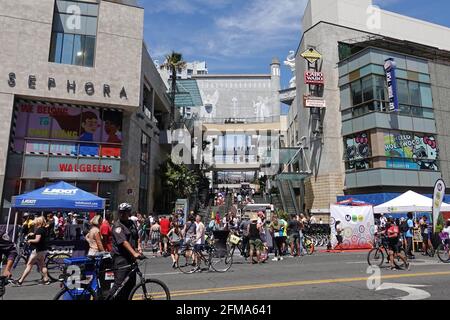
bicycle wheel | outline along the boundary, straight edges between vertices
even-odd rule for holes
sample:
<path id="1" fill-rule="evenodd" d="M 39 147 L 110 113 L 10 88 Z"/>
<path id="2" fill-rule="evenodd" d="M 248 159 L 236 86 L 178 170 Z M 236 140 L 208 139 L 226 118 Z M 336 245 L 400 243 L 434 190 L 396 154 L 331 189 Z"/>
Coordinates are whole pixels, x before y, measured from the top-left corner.
<path id="1" fill-rule="evenodd" d="M 185 274 L 189 274 L 193 273 L 195 269 L 194 262 L 194 251 L 191 249 L 187 249 L 183 251 L 182 251 L 178 256 L 177 266 L 180 271 Z"/>
<path id="2" fill-rule="evenodd" d="M 53 299 L 54 300 L 61 300 L 80 301 L 84 301 L 97 300 L 97 296 L 94 290 L 90 288 L 70 289 L 66 287 L 59 291 Z"/>
<path id="3" fill-rule="evenodd" d="M 60 275 L 64 273 L 65 264 L 64 263 L 64 259 L 70 258 L 71 256 L 67 254 L 55 254 L 48 256 L 46 264 L 46 266 L 50 280 L 54 281 L 58 281 L 60 277 Z"/>
<path id="4" fill-rule="evenodd" d="M 382 250 L 378 248 L 373 248 L 368 254 L 367 261 L 370 267 L 371 266 L 376 266 L 380 267 L 383 265 L 384 259 L 384 254 Z"/>
<path id="5" fill-rule="evenodd" d="M 170 292 L 166 284 L 159 280 L 155 279 L 146 279 L 144 284 L 139 284 L 133 288 L 130 295 L 128 300 L 137 300 L 135 301 L 142 300 L 148 301 L 157 300 L 170 300 Z"/>
<path id="6" fill-rule="evenodd" d="M 450 249 L 448 245 L 445 245 L 441 243 L 438 248 L 436 252 L 439 259 L 444 263 L 450 263 Z"/>
<path id="7" fill-rule="evenodd" d="M 233 263 L 233 256 L 230 255 L 228 251 L 224 250 L 220 250 L 213 248 L 209 253 L 209 260 L 210 266 L 214 271 L 224 273 L 222 272 L 227 272 L 231 267 Z"/>

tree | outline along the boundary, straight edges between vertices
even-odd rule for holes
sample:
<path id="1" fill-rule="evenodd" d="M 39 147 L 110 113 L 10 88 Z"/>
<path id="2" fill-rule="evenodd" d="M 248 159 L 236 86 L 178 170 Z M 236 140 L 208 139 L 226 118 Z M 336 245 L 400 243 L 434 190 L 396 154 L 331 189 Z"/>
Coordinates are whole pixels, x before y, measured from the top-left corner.
<path id="1" fill-rule="evenodd" d="M 200 178 L 196 172 L 188 169 L 184 164 L 179 165 L 174 163 L 169 159 L 163 164 L 161 168 L 163 181 L 163 185 L 172 191 L 175 198 L 182 199 L 188 198 L 195 191 L 200 179 Z"/>
<path id="2" fill-rule="evenodd" d="M 166 56 L 166 60 L 163 66 L 165 67 L 169 67 L 172 76 L 171 83 L 171 127 L 174 128 L 175 116 L 175 101 L 177 86 L 177 72 L 186 68 L 186 63 L 183 59 L 183 55 L 172 50 L 172 53 Z"/>

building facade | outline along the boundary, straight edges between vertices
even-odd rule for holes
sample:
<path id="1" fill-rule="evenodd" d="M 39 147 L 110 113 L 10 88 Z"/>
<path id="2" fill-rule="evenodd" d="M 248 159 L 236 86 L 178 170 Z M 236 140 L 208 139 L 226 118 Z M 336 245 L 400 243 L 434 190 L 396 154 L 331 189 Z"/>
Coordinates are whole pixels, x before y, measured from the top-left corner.
<path id="1" fill-rule="evenodd" d="M 7 211 L 12 196 L 36 189 L 54 181 L 64 180 L 107 199 L 112 211 L 120 201 L 129 201 L 138 210 L 149 212 L 155 207 L 155 195 L 158 191 L 158 183 L 154 173 L 167 154 L 167 146 L 160 142 L 160 134 L 168 128 L 170 105 L 165 86 L 147 52 L 143 39 L 144 12 L 131 1 L 101 1 L 29 0 L 8 1 L 0 0 L 0 43 L 0 73 L 4 80 L 0 82 L 1 133 L 0 142 L 0 188 L 3 212 Z"/>
<path id="2" fill-rule="evenodd" d="M 351 0 L 347 1 L 309 0 L 303 20 L 303 34 L 296 56 L 297 74 L 296 98 L 289 113 L 288 141 L 292 147 L 300 144 L 306 151 L 305 156 L 297 161 L 300 171 L 307 171 L 306 166 L 311 169 L 311 175 L 302 178 L 298 200 L 303 211 L 318 214 L 328 214 L 330 204 L 347 197 L 358 198 L 376 204 L 389 200 L 394 195 L 412 189 L 430 195 L 437 178 L 449 179 L 448 156 L 448 130 L 444 124 L 449 115 L 449 98 L 448 57 L 450 29 L 375 8 L 370 0 Z M 326 101 L 326 109 L 305 108 L 303 97 L 311 95 L 310 86 L 305 84 L 305 73 L 313 66 L 300 55 L 311 47 L 323 55 L 316 65 L 317 71 L 322 72 L 326 83 L 318 91 L 320 97 Z M 398 113 L 390 111 L 388 85 L 384 67 L 387 59 L 393 59 L 397 66 L 397 90 L 399 105 Z"/>

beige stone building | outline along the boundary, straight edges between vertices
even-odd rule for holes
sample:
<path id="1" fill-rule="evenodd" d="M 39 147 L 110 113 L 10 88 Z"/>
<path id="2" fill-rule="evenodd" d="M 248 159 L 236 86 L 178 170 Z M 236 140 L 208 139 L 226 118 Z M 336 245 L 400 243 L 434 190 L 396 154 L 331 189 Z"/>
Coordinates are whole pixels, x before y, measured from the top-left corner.
<path id="1" fill-rule="evenodd" d="M 29 191 L 55 181 L 64 180 L 107 199 L 113 211 L 119 202 L 126 201 L 132 203 L 135 209 L 150 212 L 162 204 L 156 201 L 161 188 L 156 172 L 160 163 L 167 157 L 171 147 L 166 140 L 170 116 L 170 102 L 166 94 L 166 88 L 156 69 L 143 41 L 144 19 L 144 10 L 136 5 L 134 1 L 106 1 L 86 0 L 82 2 L 61 0 L 0 0 L 0 115 L 0 189 L 3 213 L 7 211 L 12 196 Z"/>

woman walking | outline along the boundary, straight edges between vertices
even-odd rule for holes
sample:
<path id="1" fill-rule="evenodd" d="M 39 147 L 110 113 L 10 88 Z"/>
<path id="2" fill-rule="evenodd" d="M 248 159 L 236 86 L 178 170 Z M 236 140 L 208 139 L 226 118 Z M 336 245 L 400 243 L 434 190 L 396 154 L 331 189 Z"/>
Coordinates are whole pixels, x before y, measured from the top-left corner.
<path id="1" fill-rule="evenodd" d="M 27 243 L 32 246 L 33 250 L 28 261 L 26 268 L 23 274 L 17 283 L 20 287 L 21 286 L 31 271 L 33 266 L 33 265 L 37 265 L 42 274 L 43 278 L 42 284 L 48 285 L 51 283 L 48 276 L 48 272 L 45 264 L 45 260 L 47 252 L 47 233 L 45 227 L 46 223 L 44 217 L 39 217 L 34 220 L 35 232 L 31 234 L 29 234 L 28 238 Z"/>
<path id="2" fill-rule="evenodd" d="M 177 222 L 173 222 L 173 226 L 172 228 L 167 235 L 169 240 L 170 244 L 171 255 L 173 263 L 172 264 L 172 268 L 177 268 L 178 254 L 182 239 L 182 235 L 181 231 Z"/>
<path id="3" fill-rule="evenodd" d="M 162 252 L 161 238 L 160 233 L 160 227 L 157 219 L 155 219 L 150 229 L 151 246 L 153 254 L 153 257 L 157 257 L 156 256 L 159 249 L 159 252 Z"/>
<path id="4" fill-rule="evenodd" d="M 283 234 L 283 230 L 282 228 L 283 226 L 278 218 L 278 217 L 275 213 L 272 217 L 272 221 L 269 227 L 273 236 L 274 242 L 275 257 L 271 260 L 274 261 L 278 261 L 283 260 L 282 254 Z"/>
<path id="5" fill-rule="evenodd" d="M 105 250 L 102 242 L 100 230 L 100 227 L 103 221 L 102 217 L 100 215 L 96 215 L 95 217 L 90 220 L 90 229 L 87 235 L 86 236 L 86 241 L 88 242 L 89 246 L 88 256 L 94 256 L 98 254 L 100 252 L 104 252 Z"/>

